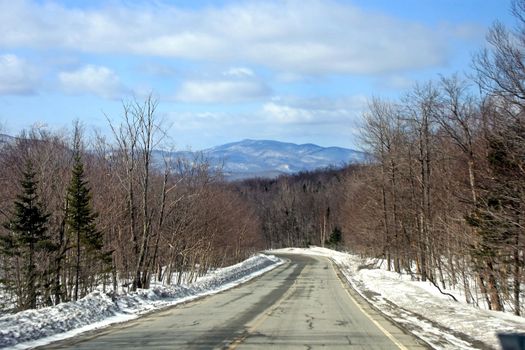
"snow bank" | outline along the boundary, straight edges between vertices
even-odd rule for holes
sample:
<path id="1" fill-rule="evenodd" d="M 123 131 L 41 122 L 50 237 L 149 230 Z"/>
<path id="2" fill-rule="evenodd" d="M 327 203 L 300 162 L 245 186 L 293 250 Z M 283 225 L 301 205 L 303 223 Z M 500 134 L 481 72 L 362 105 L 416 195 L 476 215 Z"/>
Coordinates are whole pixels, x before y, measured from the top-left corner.
<path id="1" fill-rule="evenodd" d="M 56 306 L 34 310 L 29 310 L 6 316 L 0 317 L 0 347 L 14 346 L 19 349 L 43 345 L 61 339 L 73 336 L 85 331 L 103 327 L 113 323 L 126 321 L 134 318 L 143 313 L 195 299 L 207 295 L 217 293 L 245 282 L 270 270 L 284 262 L 275 256 L 259 254 L 240 263 L 232 266 L 216 270 L 199 279 L 195 284 L 180 286 L 156 286 L 150 289 L 119 295 L 114 300 L 104 293 L 96 291 L 75 302 L 63 303 Z"/>
<path id="2" fill-rule="evenodd" d="M 429 282 L 412 281 L 409 276 L 387 271 L 376 267 L 355 255 L 317 247 L 307 249 L 291 248 L 277 250 L 276 252 L 305 254 L 329 257 L 337 264 L 349 282 L 356 291 L 378 309 L 408 330 L 437 349 L 500 348 L 496 333 L 525 333 L 525 319 L 508 313 L 484 310 L 479 309 L 462 302 L 455 302 L 449 297 L 442 294 Z"/>

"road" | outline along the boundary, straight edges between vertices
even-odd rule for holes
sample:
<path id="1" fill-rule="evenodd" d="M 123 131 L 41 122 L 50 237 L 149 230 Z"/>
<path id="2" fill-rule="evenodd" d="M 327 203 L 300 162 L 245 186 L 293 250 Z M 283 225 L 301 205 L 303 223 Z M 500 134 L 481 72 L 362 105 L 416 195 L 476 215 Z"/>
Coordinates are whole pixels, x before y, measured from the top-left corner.
<path id="1" fill-rule="evenodd" d="M 376 312 L 341 281 L 331 261 L 322 257 L 294 255 L 283 255 L 287 263 L 242 286 L 192 302 L 151 314 L 136 320 L 49 345 L 44 349 L 146 349 L 314 349 L 322 347 L 330 349 L 425 349 L 411 336 L 406 334 Z"/>

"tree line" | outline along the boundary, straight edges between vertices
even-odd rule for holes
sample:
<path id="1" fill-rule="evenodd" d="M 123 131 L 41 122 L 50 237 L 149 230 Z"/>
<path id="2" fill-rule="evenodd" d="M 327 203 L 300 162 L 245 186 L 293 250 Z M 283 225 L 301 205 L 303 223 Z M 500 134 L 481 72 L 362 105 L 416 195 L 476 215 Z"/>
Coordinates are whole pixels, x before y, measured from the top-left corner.
<path id="1" fill-rule="evenodd" d="M 149 287 L 151 281 L 168 284 L 178 284 L 190 282 L 210 269 L 237 262 L 261 247 L 258 231 L 259 223 L 253 208 L 223 181 L 219 169 L 213 168 L 203 155 L 197 155 L 192 159 L 171 158 L 171 152 L 159 152 L 166 133 L 157 112 L 157 101 L 151 96 L 144 101 L 125 101 L 120 119 L 110 121 L 112 137 L 97 135 L 86 138 L 81 127 L 77 123 L 71 135 L 39 129 L 25 131 L 13 140 L 0 145 L 0 214 L 3 225 L 0 229 L 0 281 L 3 312 L 48 306 L 79 299 L 97 288 L 113 293 Z"/>
<path id="2" fill-rule="evenodd" d="M 306 247 L 310 245 L 342 247 L 341 227 L 342 219 L 347 214 L 342 212 L 345 200 L 340 191 L 350 173 L 358 170 L 359 166 L 351 166 L 344 169 L 332 168 L 310 171 L 292 175 L 283 175 L 275 179 L 254 178 L 234 183 L 235 188 L 245 199 L 254 204 L 257 214 L 261 221 L 261 236 L 269 249 L 287 247 Z"/>
<path id="3" fill-rule="evenodd" d="M 512 31 L 497 23 L 487 35 L 487 47 L 474 56 L 472 72 L 465 77 L 455 75 L 415 85 L 399 99 L 372 98 L 363 117 L 362 144 L 371 157 L 367 164 L 351 165 L 343 169 L 327 169 L 270 179 L 252 179 L 228 184 L 202 154 L 192 159 L 172 159 L 169 152 L 158 152 L 166 135 L 157 114 L 157 102 L 152 98 L 124 103 L 120 120 L 110 121 L 111 141 L 98 134 L 87 140 L 77 126 L 71 137 L 32 129 L 0 147 L 0 215 L 4 224 L 0 230 L 0 280 L 7 302 L 2 309 L 22 310 L 78 299 L 96 288 L 116 292 L 148 287 L 152 280 L 168 284 L 189 282 L 209 269 L 238 261 L 257 249 L 315 245 L 349 249 L 364 256 L 382 258 L 389 270 L 409 273 L 415 279 L 428 280 L 441 290 L 461 289 L 467 302 L 521 315 L 525 260 L 524 211 L 525 189 L 525 0 L 512 3 L 518 26 Z"/>
<path id="4" fill-rule="evenodd" d="M 253 179 L 238 185 L 243 196 L 256 204 L 263 223 L 262 233 L 268 247 L 326 245 L 332 232 L 340 236 L 346 248 L 363 255 L 383 258 L 389 270 L 410 273 L 413 278 L 432 282 L 438 289 L 461 289 L 468 303 L 484 305 L 493 310 L 509 310 L 519 316 L 524 311 L 522 305 L 525 259 L 525 62 L 525 0 L 514 1 L 512 9 L 518 24 L 512 31 L 496 23 L 487 34 L 487 46 L 473 58 L 473 70 L 465 76 L 455 75 L 417 84 L 398 99 L 372 98 L 364 114 L 361 143 L 372 159 L 368 164 L 282 177 L 274 180 Z"/>
<path id="5" fill-rule="evenodd" d="M 512 10 L 518 22 L 517 30 L 511 32 L 499 23 L 493 26 L 487 36 L 488 46 L 473 58 L 474 69 L 467 79 L 454 76 L 416 85 L 399 100 L 372 99 L 364 117 L 363 140 L 377 162 L 360 189 L 367 200 L 361 206 L 363 219 L 370 208 L 381 220 L 358 220 L 360 233 L 367 232 L 381 243 L 379 253 L 371 240 L 362 242 L 363 246 L 383 255 L 386 259 L 388 268 L 398 271 L 402 269 L 415 272 L 423 281 L 428 280 L 443 288 L 460 286 L 464 291 L 467 302 L 484 303 L 492 310 L 511 310 L 518 315 L 522 314 L 521 296 L 522 292 L 524 257 L 523 227 L 525 176 L 525 137 L 523 44 L 525 37 L 525 1 L 515 1 Z M 476 297 L 474 289 L 481 291 L 481 301 Z M 356 205 L 351 210 L 360 210 Z"/>

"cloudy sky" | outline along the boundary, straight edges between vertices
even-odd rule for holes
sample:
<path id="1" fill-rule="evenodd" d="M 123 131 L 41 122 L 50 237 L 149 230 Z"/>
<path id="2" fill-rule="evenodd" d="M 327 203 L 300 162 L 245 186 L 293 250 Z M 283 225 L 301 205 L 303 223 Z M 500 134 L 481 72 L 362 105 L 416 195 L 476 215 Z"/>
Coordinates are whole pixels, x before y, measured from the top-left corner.
<path id="1" fill-rule="evenodd" d="M 484 45 L 485 33 L 495 19 L 512 25 L 508 0 L 358 0 L 162 1 L 87 1 L 75 0 L 53 1 L 0 0 L 0 122 L 4 132 L 14 134 L 33 125 L 55 129 L 70 127 L 72 120 L 79 119 L 89 128 L 108 130 L 105 115 L 118 119 L 123 99 L 142 99 L 151 92 L 157 97 L 161 116 L 170 127 L 170 137 L 179 148 L 200 149 L 245 138 L 270 139 L 300 143 L 312 142 L 325 146 L 357 147 L 356 134 L 362 110 L 368 98 L 375 95 L 395 97 L 416 81 L 433 79 L 443 74 L 468 71 L 472 53 Z"/>

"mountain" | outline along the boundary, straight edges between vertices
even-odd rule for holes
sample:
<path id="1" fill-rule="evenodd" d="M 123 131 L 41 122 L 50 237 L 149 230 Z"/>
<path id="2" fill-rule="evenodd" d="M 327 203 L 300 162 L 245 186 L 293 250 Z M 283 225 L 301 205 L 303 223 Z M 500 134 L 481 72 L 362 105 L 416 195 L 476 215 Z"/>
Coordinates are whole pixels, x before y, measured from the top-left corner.
<path id="1" fill-rule="evenodd" d="M 214 167 L 221 168 L 227 180 L 234 180 L 255 177 L 273 178 L 283 174 L 290 174 L 333 166 L 340 167 L 350 163 L 358 163 L 363 162 L 368 158 L 366 153 L 350 149 L 338 147 L 323 147 L 313 144 L 297 144 L 266 140 L 253 140 L 247 139 L 242 141 L 221 145 L 201 151 Z M 154 165 L 161 169 L 164 165 L 163 160 L 166 157 L 174 159 L 179 158 L 194 159 L 195 153 L 188 151 L 171 152 L 155 150 L 153 156 Z M 0 147 L 13 141 L 17 138 L 0 133 Z"/>
<path id="2" fill-rule="evenodd" d="M 0 145 L 7 143 L 14 142 L 16 138 L 5 134 L 0 134 Z"/>
<path id="3" fill-rule="evenodd" d="M 366 160 L 366 153 L 350 149 L 335 147 L 323 147 L 312 144 L 304 144 L 300 145 L 268 140 L 251 140 L 247 139 L 239 142 L 229 143 L 201 151 L 216 166 L 224 164 L 223 172 L 229 180 L 253 177 L 276 177 L 282 174 L 289 174 L 332 166 L 339 167 L 351 163 L 358 163 Z M 178 156 L 187 156 L 187 152 L 180 152 Z"/>

